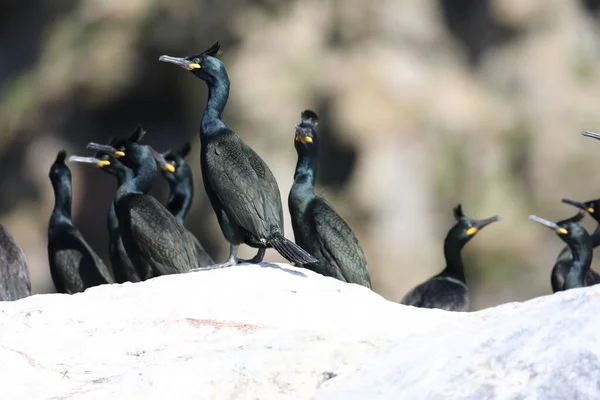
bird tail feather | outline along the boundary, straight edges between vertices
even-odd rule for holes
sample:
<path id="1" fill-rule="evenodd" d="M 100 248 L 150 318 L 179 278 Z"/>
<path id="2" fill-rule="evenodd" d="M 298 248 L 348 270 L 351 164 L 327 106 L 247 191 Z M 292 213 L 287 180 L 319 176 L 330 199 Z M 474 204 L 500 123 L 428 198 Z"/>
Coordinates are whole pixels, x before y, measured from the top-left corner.
<path id="1" fill-rule="evenodd" d="M 289 261 L 298 264 L 311 264 L 318 263 L 318 260 L 299 246 L 287 239 L 281 234 L 277 233 L 270 238 L 268 242 L 276 251 Z"/>

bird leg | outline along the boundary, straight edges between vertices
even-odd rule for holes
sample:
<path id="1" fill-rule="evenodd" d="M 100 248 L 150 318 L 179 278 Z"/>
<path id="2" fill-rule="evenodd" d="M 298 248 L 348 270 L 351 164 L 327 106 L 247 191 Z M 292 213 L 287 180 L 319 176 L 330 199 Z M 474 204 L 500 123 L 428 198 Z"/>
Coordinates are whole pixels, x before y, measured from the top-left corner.
<path id="1" fill-rule="evenodd" d="M 246 263 L 257 264 L 262 262 L 266 251 L 266 248 L 259 248 L 257 253 L 252 259 L 246 260 L 242 259 L 238 259 L 236 260 L 240 263 Z"/>
<path id="2" fill-rule="evenodd" d="M 239 245 L 230 244 L 230 250 L 228 258 L 225 262 L 209 265 L 202 267 L 192 269 L 188 272 L 196 272 L 229 267 L 237 265 L 238 261 L 237 256 Z"/>

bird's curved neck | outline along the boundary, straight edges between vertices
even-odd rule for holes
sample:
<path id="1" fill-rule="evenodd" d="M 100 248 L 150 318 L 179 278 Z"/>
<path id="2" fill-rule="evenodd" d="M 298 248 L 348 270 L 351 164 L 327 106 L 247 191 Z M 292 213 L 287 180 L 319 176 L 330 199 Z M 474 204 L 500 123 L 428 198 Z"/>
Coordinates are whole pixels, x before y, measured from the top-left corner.
<path id="1" fill-rule="evenodd" d="M 317 155 L 315 151 L 310 153 L 299 154 L 294 176 L 294 181 L 290 193 L 290 200 L 299 204 L 303 203 L 308 199 L 314 197 L 314 187 L 316 179 L 317 169 Z"/>
<path id="2" fill-rule="evenodd" d="M 217 135 L 226 127 L 222 120 L 222 116 L 229 96 L 230 82 L 227 76 L 224 76 L 207 81 L 208 89 L 208 101 L 201 122 L 201 135 L 206 136 Z"/>
<path id="3" fill-rule="evenodd" d="M 55 202 L 54 208 L 52 214 L 52 218 L 56 220 L 71 221 L 72 191 L 72 184 L 70 176 L 62 176 L 52 182 L 54 190 Z"/>
<path id="4" fill-rule="evenodd" d="M 565 283 L 567 288 L 580 287 L 585 286 L 585 276 L 590 268 L 593 252 L 591 238 L 586 236 L 585 238 L 581 238 L 575 242 L 569 244 L 573 257 L 571 267 L 568 272 Z"/>
<path id="5" fill-rule="evenodd" d="M 188 177 L 176 183 L 170 183 L 170 191 L 166 206 L 167 210 L 178 219 L 182 223 L 189 211 L 192 203 L 194 191 L 192 180 Z"/>
<path id="6" fill-rule="evenodd" d="M 133 171 L 134 177 L 122 183 L 118 189 L 115 198 L 116 201 L 128 194 L 147 194 L 151 188 L 157 173 L 157 169 L 154 160 L 150 162 L 142 162 L 138 168 Z"/>
<path id="7" fill-rule="evenodd" d="M 600 245 L 600 223 L 599 223 L 596 228 L 594 232 L 590 235 L 592 244 L 593 249 L 594 248 Z"/>
<path id="8" fill-rule="evenodd" d="M 444 254 L 446 262 L 446 268 L 442 271 L 441 275 L 453 278 L 459 280 L 464 283 L 466 283 L 464 272 L 462 259 L 461 252 L 464 245 L 451 238 L 446 238 L 444 245 Z"/>

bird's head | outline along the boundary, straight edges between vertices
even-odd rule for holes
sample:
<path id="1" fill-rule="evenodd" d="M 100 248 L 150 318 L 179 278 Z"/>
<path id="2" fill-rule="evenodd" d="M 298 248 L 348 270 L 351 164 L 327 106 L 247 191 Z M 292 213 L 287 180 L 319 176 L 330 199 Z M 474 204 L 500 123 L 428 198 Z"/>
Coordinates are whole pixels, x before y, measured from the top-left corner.
<path id="1" fill-rule="evenodd" d="M 316 128 L 318 124 L 318 117 L 316 113 L 310 110 L 306 110 L 301 113 L 301 122 L 295 126 L 295 137 L 294 142 L 297 153 L 302 154 L 313 151 L 314 152 L 318 147 L 318 138 L 316 132 Z"/>
<path id="2" fill-rule="evenodd" d="M 227 76 L 224 65 L 218 58 L 216 58 L 219 53 L 220 47 L 219 43 L 215 42 L 211 47 L 201 53 L 184 57 L 176 57 L 165 55 L 160 56 L 159 61 L 175 64 L 191 72 L 199 78 L 205 81 L 209 82 L 215 79 L 225 77 Z"/>
<path id="3" fill-rule="evenodd" d="M 456 240 L 463 245 L 467 243 L 472 238 L 482 229 L 486 226 L 494 222 L 501 220 L 501 217 L 498 215 L 488 218 L 480 220 L 470 218 L 464 215 L 461 204 L 459 204 L 453 209 L 454 216 L 457 222 L 451 229 L 448 234 L 448 237 Z"/>
<path id="4" fill-rule="evenodd" d="M 587 231 L 578 223 L 585 217 L 585 212 L 579 211 L 575 216 L 556 222 L 549 221 L 534 215 L 530 215 L 529 219 L 542 225 L 543 225 L 552 230 L 558 235 L 561 240 L 568 244 L 575 242 L 584 236 L 588 235 Z"/>
<path id="5" fill-rule="evenodd" d="M 57 181 L 63 177 L 71 178 L 71 173 L 68 167 L 65 162 L 66 160 L 67 154 L 66 150 L 60 150 L 58 153 L 56 158 L 50 169 L 49 173 L 49 177 L 52 182 Z"/>
<path id="6" fill-rule="evenodd" d="M 186 142 L 182 147 L 176 150 L 169 150 L 161 154 L 160 159 L 156 159 L 165 179 L 171 183 L 176 183 L 182 181 L 190 171 L 189 170 L 189 166 L 185 160 L 185 158 L 189 153 L 191 149 L 191 145 L 190 142 Z"/>
<path id="7" fill-rule="evenodd" d="M 564 203 L 574 206 L 589 213 L 596 221 L 600 223 L 600 199 L 597 199 L 584 202 L 580 202 L 568 199 L 564 199 L 560 200 Z"/>

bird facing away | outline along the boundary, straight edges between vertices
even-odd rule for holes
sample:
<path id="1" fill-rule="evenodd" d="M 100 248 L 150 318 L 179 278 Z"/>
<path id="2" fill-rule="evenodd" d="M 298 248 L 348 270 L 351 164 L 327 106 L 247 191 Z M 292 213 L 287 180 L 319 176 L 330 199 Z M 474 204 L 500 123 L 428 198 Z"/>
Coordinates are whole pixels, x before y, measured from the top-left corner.
<path id="1" fill-rule="evenodd" d="M 114 201 L 111 201 L 107 221 L 109 236 L 109 255 L 112 269 L 117 283 L 129 282 L 137 282 L 141 281 L 140 277 L 137 271 L 126 252 L 119 230 L 119 224 L 116 212 Z M 128 182 L 134 178 L 133 171 L 125 166 L 115 157 L 107 153 L 98 152 L 92 157 L 71 156 L 68 161 L 90 164 L 96 166 L 104 172 L 115 177 L 117 181 L 117 188 Z"/>
<path id="2" fill-rule="evenodd" d="M 454 216 L 457 222 L 449 231 L 446 237 L 444 245 L 444 253 L 447 266 L 442 272 L 416 287 L 406 294 L 402 300 L 402 304 L 425 308 L 437 308 L 449 311 L 468 311 L 469 305 L 468 288 L 463 269 L 463 263 L 461 255 L 461 251 L 465 244 L 476 235 L 484 227 L 501 219 L 500 215 L 481 220 L 474 220 L 464 215 L 460 203 L 454 210 Z"/>
<path id="3" fill-rule="evenodd" d="M 318 116 L 312 110 L 305 110 L 301 115 L 301 123 L 296 126 L 294 143 L 298 156 L 293 185 L 289 193 L 288 202 L 296 243 L 319 260 L 317 264 L 303 264 L 302 266 L 323 275 L 333 277 L 345 282 L 358 284 L 371 288 L 371 282 L 367 264 L 362 250 L 356 237 L 350 227 L 326 200 L 314 194 L 314 187 L 317 173 L 318 143 L 318 137 L 315 129 L 318 123 Z"/>
<path id="4" fill-rule="evenodd" d="M 87 147 L 94 150 L 107 152 L 119 158 L 122 163 L 133 171 L 134 178 L 120 186 L 117 190 L 115 198 L 115 206 L 120 232 L 127 254 L 136 268 L 142 280 L 161 275 L 186 272 L 198 265 L 194 244 L 183 225 L 153 197 L 147 194 L 151 187 L 157 173 L 156 158 L 160 156 L 149 147 L 138 143 L 146 133 L 139 126 L 130 137 L 111 146 L 91 143 Z"/>
<path id="5" fill-rule="evenodd" d="M 564 286 L 564 280 L 567 274 L 573 259 L 573 255 L 569 246 L 565 246 L 557 258 L 551 274 L 551 283 L 553 292 L 562 291 Z M 579 202 L 567 199 L 562 199 L 563 202 L 574 206 L 589 213 L 598 224 L 595 230 L 590 236 L 593 248 L 597 247 L 600 243 L 600 208 L 600 199 L 583 202 Z M 600 275 L 591 269 L 589 269 L 585 277 L 586 286 L 590 286 L 600 282 Z"/>
<path id="6" fill-rule="evenodd" d="M 256 263 L 263 261 L 266 248 L 274 248 L 289 261 L 302 264 L 318 262 L 315 258 L 294 243 L 284 237 L 283 211 L 278 185 L 272 173 L 265 162 L 234 132 L 227 127 L 221 118 L 228 99 L 230 83 L 224 64 L 216 57 L 220 47 L 217 42 L 201 54 L 180 58 L 162 55 L 159 60 L 177 65 L 189 71 L 208 85 L 208 102 L 201 121 L 200 131 L 201 147 L 201 165 L 205 189 L 224 235 L 230 244 L 229 258 L 223 263 L 213 265 L 203 269 L 222 268 L 237 264 L 240 260 L 236 258 L 239 245 L 243 243 L 258 249 L 257 255 L 250 261 Z"/>
<path id="7" fill-rule="evenodd" d="M 87 243 L 79 231 L 74 227 L 71 216 L 72 186 L 70 169 L 65 165 L 66 151 L 59 151 L 57 158 L 50 169 L 49 176 L 55 193 L 55 205 L 49 221 L 48 232 L 48 253 L 51 275 L 57 292 L 70 294 L 80 292 L 90 287 L 108 283 L 114 283 L 114 279 L 111 273 L 99 257 Z"/>
<path id="8" fill-rule="evenodd" d="M 167 210 L 178 219 L 181 224 L 184 224 L 184 220 L 190 209 L 193 201 L 194 193 L 193 177 L 191 169 L 185 159 L 191 148 L 191 144 L 187 141 L 180 149 L 173 151 L 170 150 L 162 154 L 162 159 L 157 160 L 163 176 L 169 185 L 170 191 L 166 206 Z M 214 261 L 206 251 L 194 235 L 190 231 L 191 238 L 194 242 L 199 263 L 199 267 L 214 264 Z"/>
<path id="9" fill-rule="evenodd" d="M 566 290 L 588 286 L 586 279 L 592 260 L 593 252 L 591 239 L 588 233 L 579 223 L 586 213 L 580 211 L 578 214 L 572 217 L 555 223 L 530 214 L 529 219 L 541 224 L 555 231 L 559 238 L 569 246 L 572 254 L 572 259 L 570 264 L 563 266 L 564 270 L 560 270 L 556 273 L 562 273 L 560 280 L 555 282 L 554 269 L 552 276 L 553 291 L 555 283 L 558 287 L 560 281 L 564 282 L 559 290 Z"/>
<path id="10" fill-rule="evenodd" d="M 26 260 L 22 251 L 11 234 L 7 231 L 3 225 L 0 225 L 0 301 L 11 301 L 26 297 L 31 294 L 31 285 L 30 276 Z"/>

